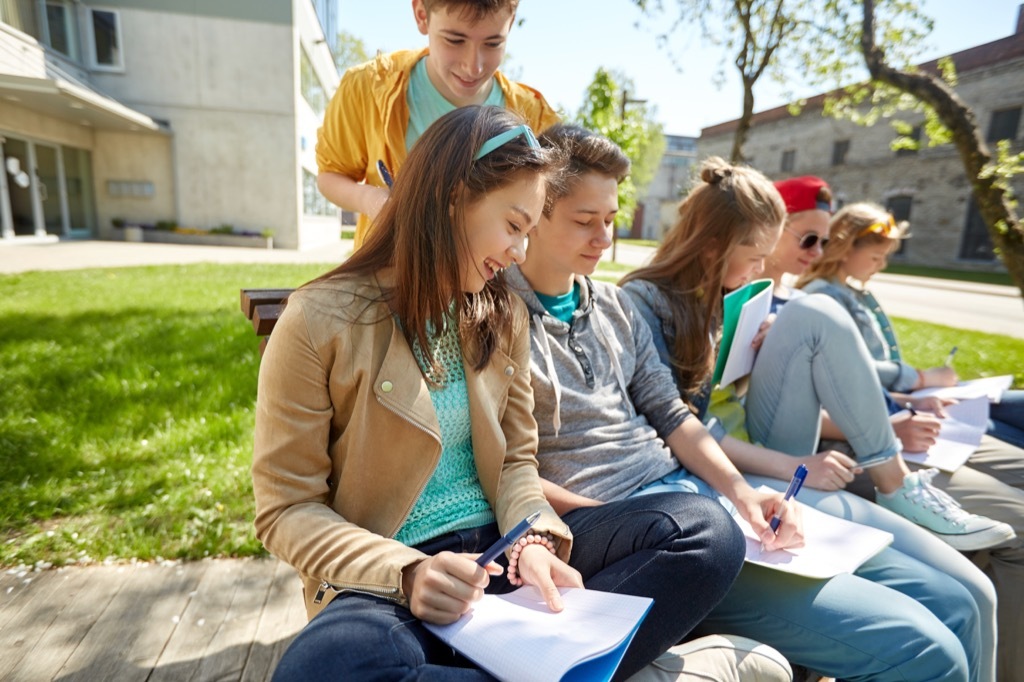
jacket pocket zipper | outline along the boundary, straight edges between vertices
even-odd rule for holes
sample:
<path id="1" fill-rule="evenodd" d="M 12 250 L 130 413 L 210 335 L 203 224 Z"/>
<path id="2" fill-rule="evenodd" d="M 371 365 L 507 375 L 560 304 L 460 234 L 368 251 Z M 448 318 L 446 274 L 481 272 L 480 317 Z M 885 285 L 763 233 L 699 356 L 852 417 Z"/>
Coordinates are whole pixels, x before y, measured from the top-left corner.
<path id="1" fill-rule="evenodd" d="M 358 587 L 342 586 L 338 586 L 331 584 L 327 581 L 322 581 L 319 585 L 313 601 L 314 604 L 320 604 L 329 589 L 337 593 L 348 592 L 352 592 L 365 594 L 382 597 L 395 601 L 399 601 L 395 596 L 398 592 L 398 588 L 381 586 L 377 587 L 373 586 L 362 586 Z"/>

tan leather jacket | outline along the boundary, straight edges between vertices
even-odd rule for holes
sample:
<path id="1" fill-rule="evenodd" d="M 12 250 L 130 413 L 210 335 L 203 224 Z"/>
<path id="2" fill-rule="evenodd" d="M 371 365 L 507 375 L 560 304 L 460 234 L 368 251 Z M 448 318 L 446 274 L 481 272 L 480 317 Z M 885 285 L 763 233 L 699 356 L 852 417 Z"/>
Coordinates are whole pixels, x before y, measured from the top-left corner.
<path id="1" fill-rule="evenodd" d="M 373 278 L 318 283 L 295 292 L 274 329 L 260 368 L 252 474 L 256 501 L 256 534 L 268 550 L 301 573 L 308 616 L 312 618 L 340 590 L 364 591 L 407 604 L 401 589 L 402 568 L 425 555 L 390 538 L 398 531 L 434 471 L 441 452 L 440 430 L 427 386 L 410 349 L 385 304 L 377 302 L 382 285 Z M 514 334 L 502 343 L 482 372 L 466 367 L 474 455 L 481 484 L 503 533 L 536 509 L 545 511 L 535 527 L 560 537 L 559 557 L 568 559 L 572 534 L 543 497 L 537 471 L 537 436 L 530 379 L 530 343 L 526 310 L 516 296 Z"/>

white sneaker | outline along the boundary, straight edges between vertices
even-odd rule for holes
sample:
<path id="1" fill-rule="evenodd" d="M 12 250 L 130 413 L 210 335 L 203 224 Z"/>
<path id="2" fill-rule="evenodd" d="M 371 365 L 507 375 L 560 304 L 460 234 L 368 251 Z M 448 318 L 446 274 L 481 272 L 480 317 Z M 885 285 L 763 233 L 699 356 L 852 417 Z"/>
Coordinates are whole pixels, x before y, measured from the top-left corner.
<path id="1" fill-rule="evenodd" d="M 924 527 L 958 551 L 969 551 L 990 548 L 1004 543 L 1016 537 L 1014 530 L 1007 524 L 969 513 L 962 509 L 958 502 L 943 491 L 934 487 L 930 482 L 938 473 L 938 469 L 928 469 L 908 474 L 904 479 L 902 488 L 886 495 L 876 491 L 876 501 L 879 505 Z"/>

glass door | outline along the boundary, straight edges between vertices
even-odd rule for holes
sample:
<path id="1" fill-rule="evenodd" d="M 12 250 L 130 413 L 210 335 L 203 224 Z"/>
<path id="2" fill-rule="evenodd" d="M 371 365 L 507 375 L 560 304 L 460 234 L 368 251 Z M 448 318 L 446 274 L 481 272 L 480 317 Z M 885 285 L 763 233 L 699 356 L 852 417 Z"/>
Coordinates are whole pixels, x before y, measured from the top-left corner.
<path id="1" fill-rule="evenodd" d="M 3 155 L 3 171 L 5 178 L 6 200 L 4 208 L 9 208 L 9 217 L 7 209 L 4 212 L 4 236 L 23 236 L 35 234 L 35 225 L 29 152 L 29 145 L 27 141 L 6 136 L 2 141 Z"/>
<path id="2" fill-rule="evenodd" d="M 64 194 L 62 184 L 64 179 L 60 172 L 61 166 L 61 158 L 57 147 L 39 143 L 35 143 L 36 181 L 36 189 L 39 199 L 40 215 L 45 233 L 61 236 L 66 236 L 64 201 Z"/>

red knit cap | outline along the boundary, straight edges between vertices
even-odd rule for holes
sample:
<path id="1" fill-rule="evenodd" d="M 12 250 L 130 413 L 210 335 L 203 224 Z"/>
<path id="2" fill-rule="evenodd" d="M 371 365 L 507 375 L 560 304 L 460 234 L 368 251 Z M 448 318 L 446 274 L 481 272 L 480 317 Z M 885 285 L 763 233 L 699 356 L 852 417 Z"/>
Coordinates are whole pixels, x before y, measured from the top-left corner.
<path id="1" fill-rule="evenodd" d="M 819 191 L 823 188 L 829 189 L 828 184 L 820 178 L 813 176 L 802 176 L 775 182 L 774 185 L 784 200 L 787 212 L 791 214 L 816 208 L 832 213 L 831 203 L 818 200 Z"/>

